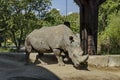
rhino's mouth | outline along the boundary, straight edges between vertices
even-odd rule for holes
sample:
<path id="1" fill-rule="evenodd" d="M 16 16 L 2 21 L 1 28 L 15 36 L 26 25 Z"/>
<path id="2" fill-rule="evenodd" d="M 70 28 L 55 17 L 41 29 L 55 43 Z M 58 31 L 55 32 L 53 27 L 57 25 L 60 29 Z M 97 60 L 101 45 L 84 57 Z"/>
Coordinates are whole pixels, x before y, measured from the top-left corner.
<path id="1" fill-rule="evenodd" d="M 81 64 L 74 66 L 75 68 L 81 70 L 81 69 L 84 70 L 88 70 L 88 63 L 86 62 L 82 63 L 79 63 Z"/>
<path id="2" fill-rule="evenodd" d="M 82 56 L 78 59 L 76 64 L 73 65 L 77 68 L 85 68 L 89 65 L 87 65 L 87 61 L 89 57 L 89 55 L 85 55 L 87 56 Z"/>

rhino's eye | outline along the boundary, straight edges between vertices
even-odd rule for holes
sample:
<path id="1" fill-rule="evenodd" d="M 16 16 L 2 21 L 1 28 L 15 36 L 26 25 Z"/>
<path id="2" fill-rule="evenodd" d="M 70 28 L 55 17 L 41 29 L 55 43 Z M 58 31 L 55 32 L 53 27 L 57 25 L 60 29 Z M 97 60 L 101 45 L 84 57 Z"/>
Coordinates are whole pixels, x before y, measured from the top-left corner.
<path id="1" fill-rule="evenodd" d="M 76 57 L 74 53 L 73 56 L 74 57 Z"/>

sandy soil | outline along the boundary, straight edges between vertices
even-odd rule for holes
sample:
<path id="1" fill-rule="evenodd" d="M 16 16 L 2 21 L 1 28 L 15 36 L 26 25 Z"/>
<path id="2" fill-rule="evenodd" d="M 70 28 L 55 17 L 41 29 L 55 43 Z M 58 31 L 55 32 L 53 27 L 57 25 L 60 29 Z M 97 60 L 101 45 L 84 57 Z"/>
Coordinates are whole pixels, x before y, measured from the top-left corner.
<path id="1" fill-rule="evenodd" d="M 57 65 L 57 61 L 55 57 L 56 56 L 50 55 L 46 55 L 43 57 L 44 61 L 48 63 L 48 65 L 41 65 L 40 63 L 36 64 L 31 63 L 30 65 L 24 65 L 25 63 L 25 57 L 24 53 L 0 53 L 0 80 L 120 80 L 120 68 L 97 68 L 89 66 L 88 65 L 88 70 L 78 70 L 74 68 L 72 64 L 67 64 L 64 66 L 59 66 Z M 34 62 L 36 54 L 31 54 L 31 62 Z"/>

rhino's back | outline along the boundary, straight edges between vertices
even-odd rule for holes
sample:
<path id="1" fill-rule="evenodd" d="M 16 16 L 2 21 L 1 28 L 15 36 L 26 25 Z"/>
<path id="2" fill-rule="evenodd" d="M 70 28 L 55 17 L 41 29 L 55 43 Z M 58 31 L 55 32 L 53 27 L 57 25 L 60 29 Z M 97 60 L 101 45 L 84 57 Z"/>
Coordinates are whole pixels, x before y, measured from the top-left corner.
<path id="1" fill-rule="evenodd" d="M 28 37 L 32 45 L 35 49 L 43 49 L 41 48 L 48 49 L 55 48 L 59 48 L 65 45 L 63 44 L 69 42 L 67 40 L 68 36 L 73 35 L 71 30 L 67 27 L 64 25 L 57 25 L 59 26 L 48 27 L 44 27 L 40 29 L 36 30 L 35 30 L 28 35 Z"/>

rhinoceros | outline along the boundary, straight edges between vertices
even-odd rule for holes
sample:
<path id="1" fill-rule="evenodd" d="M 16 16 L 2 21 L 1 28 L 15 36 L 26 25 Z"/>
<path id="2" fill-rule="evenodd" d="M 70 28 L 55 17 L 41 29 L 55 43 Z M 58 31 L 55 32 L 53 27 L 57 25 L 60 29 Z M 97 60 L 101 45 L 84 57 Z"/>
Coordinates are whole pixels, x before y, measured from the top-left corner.
<path id="1" fill-rule="evenodd" d="M 26 62 L 28 65 L 29 61 L 29 54 L 31 53 L 32 49 L 36 50 L 39 54 L 48 53 L 52 53 L 52 51 L 55 55 L 58 61 L 59 66 L 60 65 L 64 65 L 64 64 L 61 54 L 64 53 L 68 53 L 69 58 L 70 58 L 76 68 L 77 67 L 81 64 L 80 63 L 86 62 L 88 58 L 88 55 L 84 56 L 83 57 L 83 52 L 80 46 L 80 41 L 79 41 L 80 39 L 75 35 L 74 34 L 71 29 L 66 26 L 62 24 L 61 25 L 49 27 L 43 27 L 39 29 L 37 29 L 33 31 L 26 37 L 25 42 L 26 58 Z"/>

